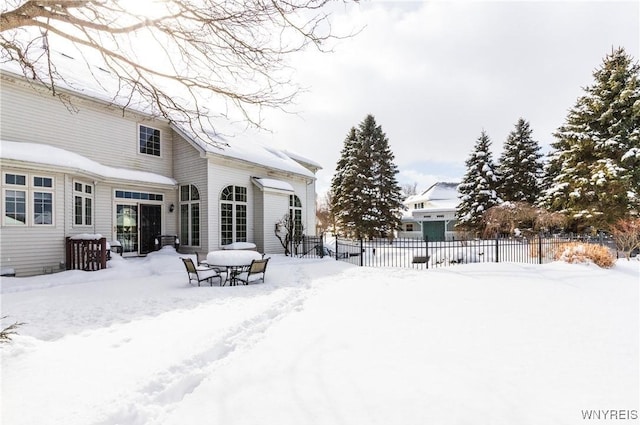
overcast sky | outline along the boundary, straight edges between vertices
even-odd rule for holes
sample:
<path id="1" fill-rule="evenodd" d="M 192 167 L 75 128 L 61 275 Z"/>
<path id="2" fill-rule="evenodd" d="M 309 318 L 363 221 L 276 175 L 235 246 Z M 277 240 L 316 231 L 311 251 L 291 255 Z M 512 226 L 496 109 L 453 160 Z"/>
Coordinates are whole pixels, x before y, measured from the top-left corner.
<path id="1" fill-rule="evenodd" d="M 554 131 L 564 122 L 567 112 L 583 92 L 582 88 L 593 83 L 592 74 L 612 47 L 624 47 L 635 59 L 639 60 L 640 2 L 548 1 L 544 2 L 490 1 L 438 1 L 434 2 L 382 1 L 364 1 L 359 4 L 336 4 L 330 19 L 335 33 L 342 34 L 364 27 L 358 36 L 338 42 L 332 54 L 308 50 L 294 58 L 295 79 L 308 90 L 297 98 L 298 116 L 275 113 L 268 115 L 266 126 L 273 131 L 273 143 L 319 162 L 324 168 L 318 175 L 317 191 L 321 194 L 328 189 L 345 138 L 350 128 L 359 124 L 367 114 L 373 114 L 387 135 L 399 170 L 399 183 L 417 183 L 420 192 L 436 181 L 459 181 L 465 171 L 464 164 L 482 130 L 486 130 L 493 143 L 495 158 L 500 154 L 504 141 L 520 116 L 530 122 L 534 137 L 547 152 Z"/>

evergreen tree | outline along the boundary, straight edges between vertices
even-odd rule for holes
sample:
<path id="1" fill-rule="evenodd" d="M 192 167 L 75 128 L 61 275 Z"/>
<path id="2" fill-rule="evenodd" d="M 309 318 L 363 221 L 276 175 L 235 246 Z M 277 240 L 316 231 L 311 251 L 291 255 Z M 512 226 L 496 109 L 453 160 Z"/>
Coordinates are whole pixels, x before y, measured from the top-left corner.
<path id="1" fill-rule="evenodd" d="M 535 203 L 540 193 L 540 182 L 543 166 L 541 160 L 542 155 L 537 141 L 532 140 L 532 131 L 528 122 L 520 118 L 505 142 L 503 151 L 499 160 L 498 171 L 499 179 L 498 194 L 503 201 Z"/>
<path id="2" fill-rule="evenodd" d="M 639 65 L 620 47 L 606 56 L 601 67 L 592 73 L 596 82 L 585 89 L 585 94 L 578 99 L 575 105 L 569 112 L 565 122 L 553 136 L 557 139 L 552 145 L 553 150 L 550 156 L 549 172 L 554 173 L 548 178 L 550 184 L 545 193 L 544 204 L 552 209 L 566 213 L 573 220 L 576 227 L 591 226 L 598 228 L 605 227 L 625 216 L 638 212 L 640 205 L 640 104 Z"/>
<path id="3" fill-rule="evenodd" d="M 483 130 L 475 145 L 472 153 L 465 163 L 467 170 L 458 189 L 461 201 L 457 208 L 456 215 L 459 227 L 474 231 L 481 231 L 483 226 L 482 218 L 485 211 L 501 202 L 496 191 L 498 183 L 494 163 L 490 149 L 491 143 L 490 139 L 484 130 Z"/>
<path id="4" fill-rule="evenodd" d="M 387 137 L 372 115 L 368 115 L 360 124 L 358 129 L 352 128 L 346 138 L 332 183 L 332 211 L 343 232 L 350 236 L 358 238 L 364 237 L 369 238 L 388 235 L 400 226 L 400 211 L 403 207 L 400 187 L 396 179 L 397 167 L 393 162 L 394 156 L 390 149 Z"/>
<path id="5" fill-rule="evenodd" d="M 359 216 L 363 214 L 359 204 L 355 203 L 352 195 L 358 186 L 358 176 L 356 160 L 361 150 L 356 128 L 352 127 L 345 139 L 340 159 L 338 161 L 335 174 L 332 179 L 331 188 L 331 212 L 337 225 L 342 227 L 342 231 L 351 236 L 355 227 L 355 222 Z"/>

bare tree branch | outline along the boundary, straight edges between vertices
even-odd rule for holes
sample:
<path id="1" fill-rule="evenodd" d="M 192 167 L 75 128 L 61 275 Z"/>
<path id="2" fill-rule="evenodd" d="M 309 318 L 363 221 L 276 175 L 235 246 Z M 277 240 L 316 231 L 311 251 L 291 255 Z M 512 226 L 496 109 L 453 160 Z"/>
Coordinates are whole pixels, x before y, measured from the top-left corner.
<path id="1" fill-rule="evenodd" d="M 321 51 L 328 51 L 326 42 L 340 37 L 332 35 L 327 13 L 322 12 L 331 1 L 327 0 L 144 0 L 92 0 L 78 1 L 8 0 L 0 9 L 0 61 L 16 64 L 25 77 L 48 88 L 54 96 L 60 94 L 59 88 L 72 86 L 68 72 L 58 61 L 58 53 L 82 59 L 87 70 L 97 84 L 108 92 L 113 102 L 124 109 L 143 105 L 154 114 L 197 131 L 215 117 L 232 115 L 253 125 L 261 126 L 261 110 L 266 107 L 286 110 L 300 89 L 290 79 L 286 58 L 311 44 Z M 116 80 L 111 89 L 107 88 L 106 79 Z M 93 69 L 105 70 L 104 75 Z"/>

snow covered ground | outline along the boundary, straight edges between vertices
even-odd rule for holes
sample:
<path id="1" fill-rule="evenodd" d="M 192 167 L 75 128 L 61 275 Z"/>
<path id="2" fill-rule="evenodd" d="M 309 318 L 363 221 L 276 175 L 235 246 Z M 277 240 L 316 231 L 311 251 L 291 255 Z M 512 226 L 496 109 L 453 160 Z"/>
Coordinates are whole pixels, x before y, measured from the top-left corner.
<path id="1" fill-rule="evenodd" d="M 621 423 L 637 423 L 639 404 L 639 310 L 640 262 L 620 260 L 613 269 L 605 270 L 593 265 L 483 263 L 428 270 L 361 268 L 330 259 L 303 260 L 274 256 L 270 262 L 265 283 L 235 287 L 190 287 L 180 257 L 171 249 L 166 248 L 145 258 L 125 260 L 116 256 L 106 270 L 95 272 L 72 271 L 35 278 L 2 278 L 2 314 L 11 316 L 2 323 L 25 322 L 11 343 L 0 346 L 2 358 L 1 422 L 6 425 L 225 424 L 387 424 L 584 424 L 583 414 L 616 410 L 629 417 Z"/>

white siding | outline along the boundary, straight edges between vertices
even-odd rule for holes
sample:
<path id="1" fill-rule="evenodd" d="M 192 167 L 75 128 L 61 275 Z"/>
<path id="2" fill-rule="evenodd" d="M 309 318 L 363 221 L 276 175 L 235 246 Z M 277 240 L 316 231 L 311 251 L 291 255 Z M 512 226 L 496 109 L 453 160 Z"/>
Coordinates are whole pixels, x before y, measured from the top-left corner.
<path id="1" fill-rule="evenodd" d="M 289 194 L 276 193 L 272 192 L 264 192 L 264 211 L 263 220 L 265 232 L 264 235 L 264 248 L 263 252 L 268 253 L 285 253 L 281 243 L 274 233 L 275 227 L 275 223 L 281 220 L 285 214 L 288 214 L 289 210 Z"/>
<path id="2" fill-rule="evenodd" d="M 289 180 L 293 187 L 294 187 L 295 193 L 300 199 L 302 204 L 302 215 L 305 235 L 315 235 L 316 231 L 316 207 L 315 203 L 316 199 L 315 188 L 315 183 L 307 184 L 307 181 L 300 179 Z"/>
<path id="3" fill-rule="evenodd" d="M 233 167 L 234 163 L 226 164 L 217 164 L 210 160 L 208 164 L 208 186 L 209 190 L 208 209 L 209 214 L 208 219 L 209 226 L 208 230 L 209 250 L 216 250 L 221 248 L 220 229 L 220 198 L 222 190 L 227 186 L 232 185 L 247 187 L 247 197 L 248 201 L 247 210 L 247 242 L 251 242 L 255 243 L 254 234 L 254 227 L 253 192 L 255 188 L 251 181 L 251 174 L 250 170 Z"/>
<path id="4" fill-rule="evenodd" d="M 174 177 L 180 185 L 191 184 L 195 185 L 198 189 L 200 197 L 200 247 L 187 247 L 181 248 L 181 251 L 193 251 L 208 252 L 213 250 L 209 241 L 210 232 L 209 230 L 211 223 L 207 218 L 209 213 L 209 199 L 210 197 L 207 178 L 208 162 L 206 158 L 201 157 L 200 153 L 189 143 L 176 134 L 174 134 Z M 174 224 L 176 234 L 180 233 L 179 224 L 180 217 L 179 200 L 179 188 L 176 192 L 175 212 L 168 216 Z"/>
<path id="5" fill-rule="evenodd" d="M 265 203 L 263 193 L 259 189 L 254 187 L 253 192 L 253 196 L 254 222 L 255 223 L 254 240 L 257 246 L 258 251 L 265 253 L 265 224 L 264 220 L 265 208 Z"/>
<path id="6" fill-rule="evenodd" d="M 0 266 L 13 268 L 19 276 L 38 274 L 61 270 L 60 265 L 65 259 L 64 230 L 64 175 L 34 169 L 33 175 L 50 177 L 54 178 L 54 226 L 44 225 L 31 225 L 33 210 L 32 196 L 27 193 L 27 226 L 2 226 L 0 241 Z M 1 175 L 5 172 L 21 174 L 27 174 L 32 170 L 3 167 Z M 0 203 L 4 215 L 4 191 Z"/>
<path id="7" fill-rule="evenodd" d="M 243 186 L 247 188 L 248 200 L 248 242 L 254 242 L 260 251 L 267 253 L 283 253 L 284 250 L 274 233 L 275 223 L 289 212 L 289 194 L 276 195 L 272 192 L 267 192 L 266 196 L 251 182 L 251 177 L 267 178 L 285 181 L 292 185 L 296 194 L 300 199 L 303 205 L 303 220 L 306 234 L 315 234 L 315 192 L 313 184 L 307 184 L 307 180 L 301 177 L 296 177 L 265 168 L 217 158 L 210 158 L 208 170 L 209 200 L 209 232 L 210 250 L 220 249 L 220 227 L 219 223 L 220 209 L 220 195 L 223 188 L 230 185 Z"/>
<path id="8" fill-rule="evenodd" d="M 122 110 L 79 98 L 71 98 L 73 111 L 55 97 L 37 91 L 24 83 L 3 78 L 0 100 L 0 109 L 2 113 L 2 125 L 0 129 L 0 138 L 4 140 L 46 144 L 75 152 L 105 165 L 152 172 L 171 177 L 173 173 L 172 165 L 171 130 L 167 123 L 159 120 L 151 120 L 147 117 L 130 113 L 123 114 Z M 138 128 L 139 123 L 161 130 L 161 157 L 139 153 Z"/>
<path id="9" fill-rule="evenodd" d="M 39 93 L 22 82 L 3 78 L 0 108 L 2 115 L 2 125 L 0 129 L 0 139 L 21 142 L 40 143 L 54 146 L 74 152 L 105 165 L 151 172 L 171 177 L 173 173 L 173 132 L 167 124 L 161 121 L 149 121 L 142 116 L 126 113 L 86 99 L 71 99 L 75 112 L 70 112 L 59 99 Z M 55 226 L 2 226 L 0 241 L 0 266 L 15 268 L 17 275 L 28 275 L 60 270 L 60 263 L 65 261 L 65 237 L 83 233 L 100 233 L 109 240 L 115 239 L 114 222 L 115 189 L 142 192 L 162 193 L 164 197 L 162 232 L 166 234 L 177 234 L 176 213 L 168 213 L 169 205 L 173 204 L 177 206 L 176 191 L 173 187 L 124 183 L 110 183 L 106 181 L 99 181 L 60 167 L 37 164 L 31 166 L 8 160 L 0 160 L 4 172 L 14 167 L 17 171 L 55 177 L 54 203 L 55 213 Z M 76 226 L 73 219 L 74 203 L 73 184 L 77 181 L 93 185 L 93 223 L 89 226 Z M 138 125 L 142 123 L 161 130 L 161 158 L 138 153 Z"/>

